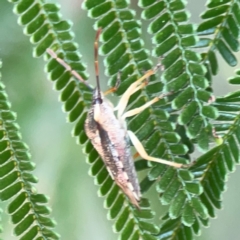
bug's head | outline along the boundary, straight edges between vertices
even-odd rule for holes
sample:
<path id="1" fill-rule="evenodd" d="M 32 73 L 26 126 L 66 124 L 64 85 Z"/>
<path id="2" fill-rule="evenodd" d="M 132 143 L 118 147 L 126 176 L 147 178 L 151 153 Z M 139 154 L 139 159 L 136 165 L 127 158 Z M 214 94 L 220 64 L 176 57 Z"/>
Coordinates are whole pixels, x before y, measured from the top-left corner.
<path id="1" fill-rule="evenodd" d="M 104 94 L 102 93 L 98 87 L 96 87 L 93 91 L 93 96 L 92 103 L 93 105 L 97 104 L 101 104 L 102 103 L 104 98 Z"/>

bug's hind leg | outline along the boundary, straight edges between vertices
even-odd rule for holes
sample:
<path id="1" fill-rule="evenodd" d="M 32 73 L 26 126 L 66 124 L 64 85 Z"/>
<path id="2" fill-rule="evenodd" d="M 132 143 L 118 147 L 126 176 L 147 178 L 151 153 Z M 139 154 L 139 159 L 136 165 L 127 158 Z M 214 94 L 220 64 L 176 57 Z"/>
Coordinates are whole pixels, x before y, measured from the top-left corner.
<path id="1" fill-rule="evenodd" d="M 160 163 L 167 165 L 172 166 L 177 168 L 186 167 L 184 164 L 178 163 L 173 162 L 158 158 L 153 157 L 148 155 L 145 150 L 143 146 L 139 140 L 136 136 L 132 131 L 127 131 L 131 141 L 134 146 L 139 154 L 143 159 Z"/>

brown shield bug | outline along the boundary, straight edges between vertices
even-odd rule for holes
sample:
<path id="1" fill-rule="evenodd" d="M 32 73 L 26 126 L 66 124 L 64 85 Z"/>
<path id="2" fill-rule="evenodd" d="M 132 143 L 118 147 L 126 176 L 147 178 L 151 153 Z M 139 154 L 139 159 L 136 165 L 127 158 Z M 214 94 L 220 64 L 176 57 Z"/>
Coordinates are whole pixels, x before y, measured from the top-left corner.
<path id="1" fill-rule="evenodd" d="M 80 75 L 54 53 L 51 49 L 47 49 L 47 52 L 76 77 L 80 81 L 89 87 L 93 92 L 92 104 L 88 112 L 85 124 L 85 131 L 92 144 L 99 154 L 104 162 L 109 173 L 112 178 L 116 183 L 128 197 L 133 205 L 139 209 L 139 202 L 141 197 L 141 193 L 139 184 L 130 147 L 130 142 L 132 143 L 138 153 L 143 159 L 153 161 L 178 168 L 186 166 L 185 165 L 150 156 L 146 152 L 143 146 L 136 136 L 132 131 L 128 130 L 125 119 L 139 113 L 167 95 L 166 93 L 154 98 L 140 107 L 125 112 L 130 96 L 137 91 L 145 86 L 144 80 L 155 73 L 157 70 L 149 70 L 140 78 L 130 85 L 120 99 L 118 105 L 114 108 L 112 104 L 104 95 L 100 88 L 98 64 L 98 41 L 101 30 L 100 28 L 97 32 L 94 45 L 95 61 L 96 83 L 96 88 L 92 89 L 88 83 L 82 79 Z M 107 93 L 116 91 L 114 87 L 106 92 Z M 118 111 L 115 116 L 114 111 Z"/>

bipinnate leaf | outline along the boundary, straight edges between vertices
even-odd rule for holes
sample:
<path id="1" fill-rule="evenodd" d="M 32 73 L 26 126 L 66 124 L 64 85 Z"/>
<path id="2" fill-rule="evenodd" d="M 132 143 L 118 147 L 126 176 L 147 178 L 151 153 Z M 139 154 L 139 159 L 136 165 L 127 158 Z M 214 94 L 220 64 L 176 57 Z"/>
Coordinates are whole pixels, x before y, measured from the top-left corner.
<path id="1" fill-rule="evenodd" d="M 5 91 L 5 87 L 1 81 L 0 83 L 0 94 L 1 102 L 5 102 L 5 104 L 1 104 L 0 113 L 0 130 L 1 134 L 0 143 L 1 154 L 0 169 L 0 197 L 1 201 L 9 200 L 10 202 L 8 206 L 8 212 L 11 216 L 11 220 L 14 225 L 14 234 L 20 237 L 21 240 L 27 240 L 35 238 L 37 235 L 43 239 L 48 237 L 43 230 L 44 229 L 53 233 L 56 239 L 59 239 L 59 235 L 52 230 L 56 223 L 50 218 L 50 210 L 45 205 L 48 201 L 46 196 L 42 194 L 36 194 L 32 183 L 37 183 L 37 178 L 31 173 L 35 166 L 35 164 L 31 161 L 31 157 L 27 145 L 22 140 L 20 133 L 18 124 L 16 122 L 16 114 L 11 111 L 11 105 L 8 99 L 8 97 Z M 48 211 L 43 211 L 44 209 L 48 209 Z"/>

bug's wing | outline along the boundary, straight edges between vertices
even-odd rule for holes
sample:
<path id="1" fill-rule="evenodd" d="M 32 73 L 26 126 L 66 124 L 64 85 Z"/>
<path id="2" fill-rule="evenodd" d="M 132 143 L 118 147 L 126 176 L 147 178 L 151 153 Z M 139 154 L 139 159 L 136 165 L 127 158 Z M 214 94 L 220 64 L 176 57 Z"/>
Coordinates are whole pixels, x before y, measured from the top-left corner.
<path id="1" fill-rule="evenodd" d="M 138 208 L 139 208 L 138 202 L 141 196 L 140 189 L 135 168 L 131 155 L 130 146 L 126 136 L 125 131 L 113 113 L 112 109 L 110 110 L 107 105 L 101 104 L 100 115 L 98 116 L 100 122 L 95 121 L 94 116 L 94 105 L 90 110 L 87 117 L 85 124 L 85 130 L 88 137 L 91 141 L 94 147 L 97 151 L 103 160 L 106 166 L 109 173 L 116 183 L 123 191 L 129 198 L 132 203 Z"/>

